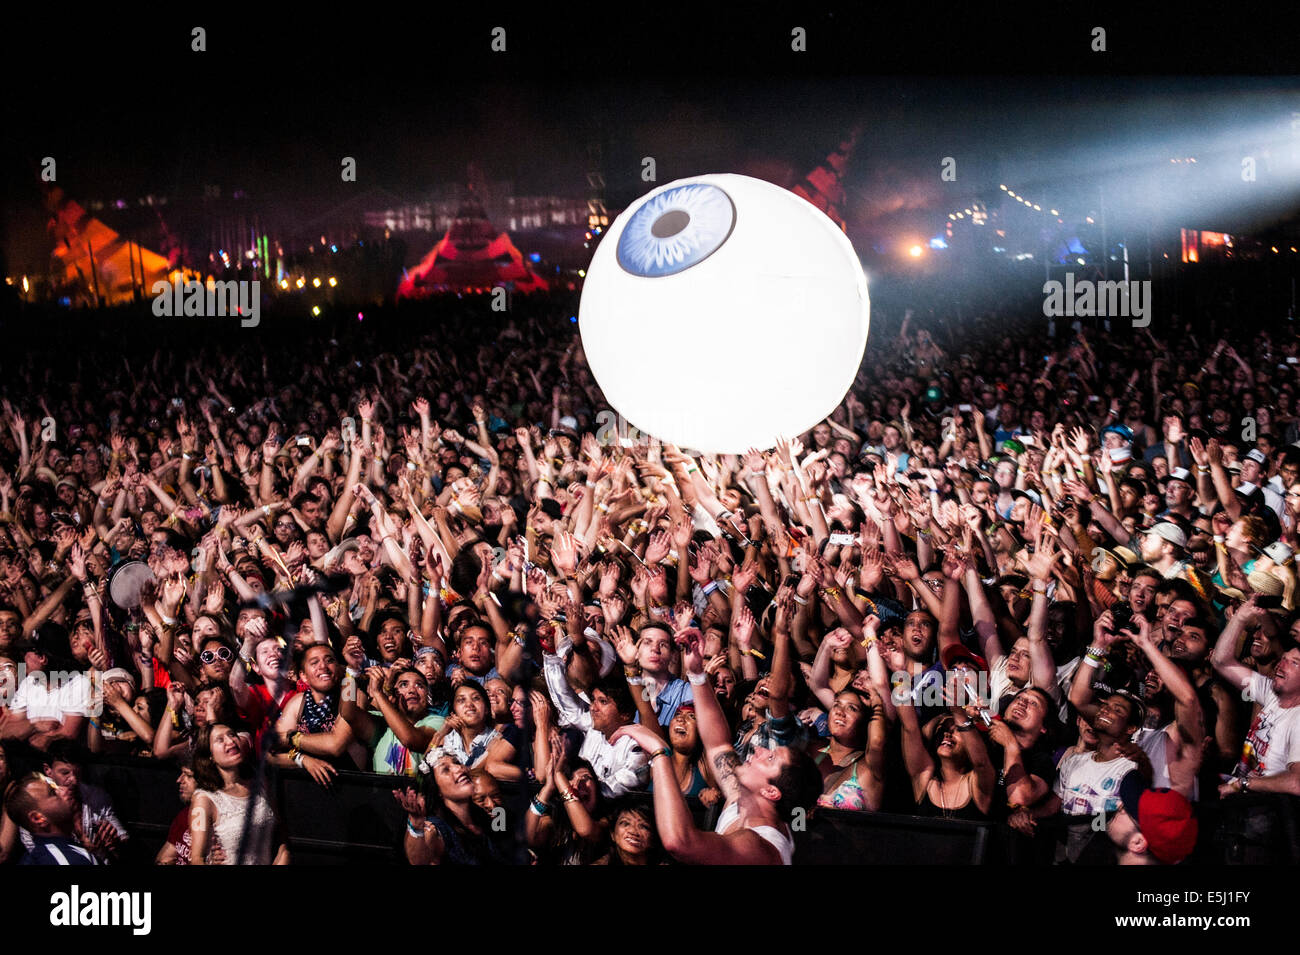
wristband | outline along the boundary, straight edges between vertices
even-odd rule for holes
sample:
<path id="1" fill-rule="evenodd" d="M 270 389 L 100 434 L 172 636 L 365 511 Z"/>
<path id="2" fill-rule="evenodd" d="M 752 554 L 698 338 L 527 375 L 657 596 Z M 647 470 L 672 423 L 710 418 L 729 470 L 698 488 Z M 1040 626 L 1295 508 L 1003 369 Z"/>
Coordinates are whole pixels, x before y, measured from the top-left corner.
<path id="1" fill-rule="evenodd" d="M 705 684 L 708 682 L 708 678 L 707 674 L 701 673 L 700 674 L 688 673 L 688 679 L 691 685 L 696 686 L 700 686 Z"/>
<path id="2" fill-rule="evenodd" d="M 535 796 L 531 801 L 530 810 L 539 817 L 544 817 L 548 815 L 550 811 L 550 807 Z"/>
<path id="3" fill-rule="evenodd" d="M 642 686 L 644 683 L 644 677 L 640 676 L 627 676 L 626 679 L 628 684 L 634 686 Z"/>
<path id="4" fill-rule="evenodd" d="M 742 651 L 742 655 L 749 655 L 761 660 L 766 660 L 766 656 L 756 649 L 752 648 L 748 650 Z"/>
<path id="5" fill-rule="evenodd" d="M 173 626 L 177 623 L 177 618 L 168 616 L 159 611 L 159 616 L 163 623 L 168 626 Z"/>
<path id="6" fill-rule="evenodd" d="M 1083 658 L 1083 663 L 1091 667 L 1099 669 L 1102 667 L 1102 663 L 1100 659 L 1089 655 Z"/>
<path id="7" fill-rule="evenodd" d="M 413 837 L 417 838 L 422 838 L 424 833 L 422 829 L 415 828 L 408 817 L 407 824 L 407 833 Z"/>
<path id="8" fill-rule="evenodd" d="M 711 581 L 702 588 L 703 595 L 707 597 L 720 588 L 716 581 Z"/>
<path id="9" fill-rule="evenodd" d="M 670 757 L 672 753 L 671 749 L 665 746 L 650 755 L 648 762 L 652 764 L 654 759 L 658 757 Z"/>

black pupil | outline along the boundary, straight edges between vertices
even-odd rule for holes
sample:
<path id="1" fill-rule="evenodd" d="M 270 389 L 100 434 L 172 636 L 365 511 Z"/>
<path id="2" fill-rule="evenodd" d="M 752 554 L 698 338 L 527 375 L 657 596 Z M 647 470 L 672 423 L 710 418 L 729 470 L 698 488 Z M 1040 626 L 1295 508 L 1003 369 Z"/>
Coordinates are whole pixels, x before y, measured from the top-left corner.
<path id="1" fill-rule="evenodd" d="M 670 210 L 656 219 L 651 228 L 652 235 L 658 238 L 666 238 L 674 235 L 684 230 L 690 222 L 690 215 L 682 210 Z"/>

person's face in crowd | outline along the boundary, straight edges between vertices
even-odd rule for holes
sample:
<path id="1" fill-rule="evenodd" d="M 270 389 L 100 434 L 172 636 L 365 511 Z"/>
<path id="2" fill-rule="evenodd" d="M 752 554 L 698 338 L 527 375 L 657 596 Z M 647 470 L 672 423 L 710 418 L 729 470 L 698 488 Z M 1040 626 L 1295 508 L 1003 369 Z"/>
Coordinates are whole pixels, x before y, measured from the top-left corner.
<path id="1" fill-rule="evenodd" d="M 832 446 L 835 453 L 841 455 L 847 460 L 852 458 L 852 443 L 847 438 L 841 437 L 837 437 Z"/>
<path id="2" fill-rule="evenodd" d="M 282 675 L 285 665 L 285 649 L 277 638 L 268 637 L 260 641 L 255 648 L 254 655 L 256 672 L 268 684 L 274 684 Z"/>
<path id="3" fill-rule="evenodd" d="M 196 645 L 201 645 L 204 640 L 210 637 L 219 636 L 220 628 L 214 619 L 206 615 L 200 615 L 194 621 L 192 628 L 192 636 Z"/>
<path id="4" fill-rule="evenodd" d="M 1081 716 L 1076 719 L 1076 727 L 1078 735 L 1078 742 L 1081 748 L 1086 751 L 1095 750 L 1099 742 L 1099 738 L 1093 727 Z"/>
<path id="5" fill-rule="evenodd" d="M 94 635 L 92 626 L 87 622 L 79 622 L 74 628 L 69 638 L 70 649 L 74 659 L 80 663 L 86 663 L 94 646 Z"/>
<path id="6" fill-rule="evenodd" d="M 1210 642 L 1204 627 L 1193 624 L 1183 625 L 1180 633 L 1174 640 L 1169 654 L 1172 659 L 1188 663 L 1198 663 L 1206 658 L 1210 650 Z"/>
<path id="7" fill-rule="evenodd" d="M 444 801 L 456 803 L 464 803 L 472 800 L 474 792 L 474 783 L 469 771 L 454 758 L 448 755 L 439 758 L 434 767 L 434 780 Z"/>
<path id="8" fill-rule="evenodd" d="M 381 660 L 386 664 L 390 664 L 403 655 L 406 633 L 406 628 L 402 620 L 388 619 L 381 627 L 376 637 L 376 644 Z"/>
<path id="9" fill-rule="evenodd" d="M 1273 681 L 1273 691 L 1280 696 L 1293 696 L 1300 691 L 1300 649 L 1292 648 L 1280 657 L 1276 664 Z"/>
<path id="10" fill-rule="evenodd" d="M 736 687 L 736 675 L 729 667 L 724 666 L 717 669 L 713 675 L 713 686 L 719 697 L 725 700 L 732 700 Z"/>
<path id="11" fill-rule="evenodd" d="M 298 536 L 298 527 L 292 516 L 285 513 L 275 519 L 273 527 L 274 537 L 281 548 L 285 547 Z"/>
<path id="12" fill-rule="evenodd" d="M 229 677 L 233 664 L 234 652 L 219 639 L 214 637 L 209 637 L 199 642 L 200 651 L 199 656 L 202 679 L 209 682 L 225 682 Z"/>
<path id="13" fill-rule="evenodd" d="M 668 670 L 672 659 L 673 646 L 672 637 L 660 628 L 647 628 L 641 632 L 637 645 L 637 658 L 639 666 L 646 672 L 659 673 Z"/>
<path id="14" fill-rule="evenodd" d="M 501 679 L 493 679 L 485 682 L 485 687 L 491 708 L 491 718 L 493 722 L 498 723 L 510 722 L 512 718 L 511 707 L 513 692 L 508 683 Z"/>
<path id="15" fill-rule="evenodd" d="M 17 688 L 18 681 L 18 662 L 13 658 L 0 652 L 0 706 L 7 706 Z"/>
<path id="16" fill-rule="evenodd" d="M 828 715 L 828 722 L 831 735 L 836 741 L 846 745 L 856 744 L 864 737 L 870 713 L 860 694 L 846 690 L 836 695 Z"/>
<path id="17" fill-rule="evenodd" d="M 885 427 L 883 432 L 882 441 L 885 448 L 891 452 L 896 452 L 900 450 L 902 443 L 902 435 L 898 428 L 891 425 Z"/>
<path id="18" fill-rule="evenodd" d="M 1148 563 L 1155 563 L 1162 558 L 1166 543 L 1164 539 L 1153 533 L 1145 533 L 1140 540 L 1140 553 L 1143 560 Z"/>
<path id="19" fill-rule="evenodd" d="M 304 654 L 301 673 L 311 689 L 319 693 L 330 693 L 338 684 L 342 669 L 332 648 L 325 644 L 313 644 Z"/>
<path id="20" fill-rule="evenodd" d="M 459 655 L 459 663 L 469 671 L 477 675 L 482 675 L 491 670 L 494 663 L 494 656 L 492 640 L 486 628 L 476 624 L 466 628 L 460 640 Z"/>
<path id="21" fill-rule="evenodd" d="M 527 688 L 521 684 L 512 689 L 509 708 L 510 714 L 510 720 L 519 730 L 526 729 L 529 703 Z"/>
<path id="22" fill-rule="evenodd" d="M 319 500 L 313 498 L 304 501 L 301 506 L 300 511 L 308 524 L 314 527 L 318 527 L 322 524 L 324 516 L 322 506 Z"/>
<path id="23" fill-rule="evenodd" d="M 33 507 L 33 522 L 37 530 L 44 532 L 49 530 L 51 524 L 49 513 L 45 506 L 38 502 Z"/>
<path id="24" fill-rule="evenodd" d="M 831 438 L 831 428 L 827 425 L 823 423 L 816 426 L 812 429 L 812 439 L 814 448 L 816 451 L 829 446 Z"/>
<path id="25" fill-rule="evenodd" d="M 736 780 L 749 791 L 774 801 L 780 798 L 780 790 L 773 784 L 791 760 L 790 751 L 785 747 L 755 747 L 748 759 L 736 769 Z"/>
<path id="26" fill-rule="evenodd" d="M 215 687 L 199 692 L 195 698 L 195 716 L 196 722 L 199 726 L 212 725 L 222 717 L 221 709 L 224 701 L 224 696 L 220 689 Z"/>
<path id="27" fill-rule="evenodd" d="M 1003 716 L 1004 720 L 1014 729 L 1018 729 L 1030 734 L 1036 739 L 1045 731 L 1047 725 L 1048 711 L 1046 702 L 1040 694 L 1032 690 L 1022 690 L 1012 700 Z"/>
<path id="28" fill-rule="evenodd" d="M 1019 524 L 1023 524 L 1028 518 L 1030 510 L 1030 500 L 1024 496 L 1016 498 L 1011 510 L 1010 515 L 1011 520 Z"/>
<path id="29" fill-rule="evenodd" d="M 74 507 L 76 499 L 76 489 L 74 485 L 70 483 L 60 483 L 55 494 L 64 506 L 64 508 L 70 510 Z"/>
<path id="30" fill-rule="evenodd" d="M 421 654 L 414 661 L 415 666 L 426 678 L 431 686 L 441 681 L 445 673 L 445 669 L 440 653 L 436 652 Z"/>
<path id="31" fill-rule="evenodd" d="M 935 622 L 927 612 L 917 611 L 908 615 L 905 621 L 903 649 L 906 656 L 913 661 L 927 662 L 932 653 L 935 635 Z"/>
<path id="32" fill-rule="evenodd" d="M 616 703 L 601 690 L 596 689 L 591 692 L 590 714 L 593 728 L 607 737 L 611 735 L 626 722 L 624 715 L 619 712 Z"/>
<path id="33" fill-rule="evenodd" d="M 1131 510 L 1138 505 L 1141 496 L 1139 489 L 1129 483 L 1121 484 L 1118 490 L 1122 509 Z"/>
<path id="34" fill-rule="evenodd" d="M 499 783 L 488 773 L 477 773 L 472 775 L 473 788 L 472 801 L 482 809 L 490 814 L 502 806 Z"/>
<path id="35" fill-rule="evenodd" d="M 1012 462 L 1004 460 L 999 462 L 995 469 L 994 476 L 997 484 L 1000 490 L 1007 490 L 1013 487 L 1015 483 L 1016 471 L 1016 465 Z"/>
<path id="36" fill-rule="evenodd" d="M 473 689 L 463 683 L 457 689 L 453 698 L 452 711 L 470 728 L 476 730 L 487 722 L 489 715 L 479 694 Z"/>
<path id="37" fill-rule="evenodd" d="M 636 858 L 643 856 L 649 851 L 654 839 L 653 829 L 641 813 L 626 808 L 618 814 L 612 834 L 613 843 L 624 855 Z"/>
<path id="38" fill-rule="evenodd" d="M 977 506 L 983 506 L 989 503 L 991 495 L 991 490 L 992 486 L 989 480 L 985 479 L 981 479 L 974 482 L 971 491 L 971 502 Z"/>
<path id="39" fill-rule="evenodd" d="M 47 776 L 43 775 L 26 783 L 29 795 L 35 796 L 36 808 L 29 813 L 29 828 L 34 832 L 67 831 L 71 829 L 78 806 L 76 794 L 70 788 L 59 785 Z"/>
<path id="40" fill-rule="evenodd" d="M 1164 505 L 1160 497 L 1154 493 L 1147 493 L 1142 496 L 1140 503 L 1141 510 L 1144 514 L 1153 516 L 1158 515 Z"/>
<path id="41" fill-rule="evenodd" d="M 696 713 L 693 705 L 683 704 L 677 709 L 668 727 L 669 741 L 673 748 L 680 753 L 694 753 L 700 740 L 696 723 Z"/>
<path id="42" fill-rule="evenodd" d="M 192 769 L 183 766 L 176 780 L 179 798 L 183 805 L 189 805 L 192 801 L 196 788 L 195 778 Z"/>
<path id="43" fill-rule="evenodd" d="M 1175 633 L 1181 630 L 1186 622 L 1196 616 L 1197 608 L 1195 604 L 1185 599 L 1178 598 L 1169 600 L 1163 621 L 1166 630 Z"/>
<path id="44" fill-rule="evenodd" d="M 50 764 L 46 764 L 45 771 L 59 787 L 67 787 L 76 797 L 79 784 L 79 768 L 74 764 L 61 760 L 57 760 Z"/>
<path id="45" fill-rule="evenodd" d="M 1093 721 L 1093 729 L 1100 736 L 1105 735 L 1126 740 L 1135 724 L 1133 720 L 1134 709 L 1132 702 L 1122 695 L 1115 694 L 1106 698 L 1101 704 Z"/>
<path id="46" fill-rule="evenodd" d="M 408 671 L 401 674 L 394 683 L 394 692 L 397 699 L 407 716 L 416 721 L 423 718 L 428 712 L 429 695 L 426 682 L 417 673 Z"/>
<path id="47" fill-rule="evenodd" d="M 1029 681 L 1032 670 L 1032 659 L 1030 651 L 1030 641 L 1024 637 L 1020 637 L 1013 645 L 1007 656 L 1007 674 L 1013 683 L 1021 685 Z"/>
<path id="48" fill-rule="evenodd" d="M 328 539 L 324 533 L 317 531 L 310 531 L 306 536 L 306 547 L 308 554 L 309 560 L 316 561 L 323 557 L 330 550 Z"/>
<path id="49" fill-rule="evenodd" d="M 362 534 L 357 536 L 356 540 L 358 544 L 357 554 L 363 565 L 367 567 L 371 566 L 376 554 L 376 547 L 372 538 L 367 534 Z"/>
<path id="50" fill-rule="evenodd" d="M 1193 496 L 1193 488 L 1185 482 L 1178 480 L 1169 480 L 1166 486 L 1165 499 L 1168 509 L 1181 509 L 1189 504 Z"/>
<path id="51" fill-rule="evenodd" d="M 1254 459 L 1247 457 L 1241 463 L 1240 477 L 1243 483 L 1259 484 L 1260 480 L 1261 469 L 1259 464 Z"/>
<path id="52" fill-rule="evenodd" d="M 578 800 L 589 812 L 595 809 L 599 795 L 597 781 L 591 770 L 585 767 L 580 767 L 573 772 L 570 778 L 570 786 L 571 790 Z"/>

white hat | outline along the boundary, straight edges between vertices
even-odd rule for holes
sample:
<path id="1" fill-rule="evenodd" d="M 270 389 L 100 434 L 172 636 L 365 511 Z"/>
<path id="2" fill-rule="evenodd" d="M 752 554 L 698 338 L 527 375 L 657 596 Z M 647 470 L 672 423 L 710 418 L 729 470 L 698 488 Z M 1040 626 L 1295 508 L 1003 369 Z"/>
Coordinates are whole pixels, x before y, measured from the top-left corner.
<path id="1" fill-rule="evenodd" d="M 1159 537 L 1181 548 L 1185 548 L 1187 544 L 1187 538 L 1185 532 L 1173 522 L 1159 522 L 1144 533 Z"/>

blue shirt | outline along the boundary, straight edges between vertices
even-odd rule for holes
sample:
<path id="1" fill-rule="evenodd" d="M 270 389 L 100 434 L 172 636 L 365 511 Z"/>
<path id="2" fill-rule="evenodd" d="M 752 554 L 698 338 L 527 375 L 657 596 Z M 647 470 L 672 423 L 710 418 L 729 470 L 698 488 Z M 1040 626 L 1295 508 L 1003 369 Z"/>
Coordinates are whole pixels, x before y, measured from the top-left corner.
<path id="1" fill-rule="evenodd" d="M 39 865 L 46 866 L 59 865 L 88 866 L 101 864 L 88 851 L 72 840 L 57 836 L 47 837 L 33 835 L 34 847 L 24 855 L 18 865 Z"/>

